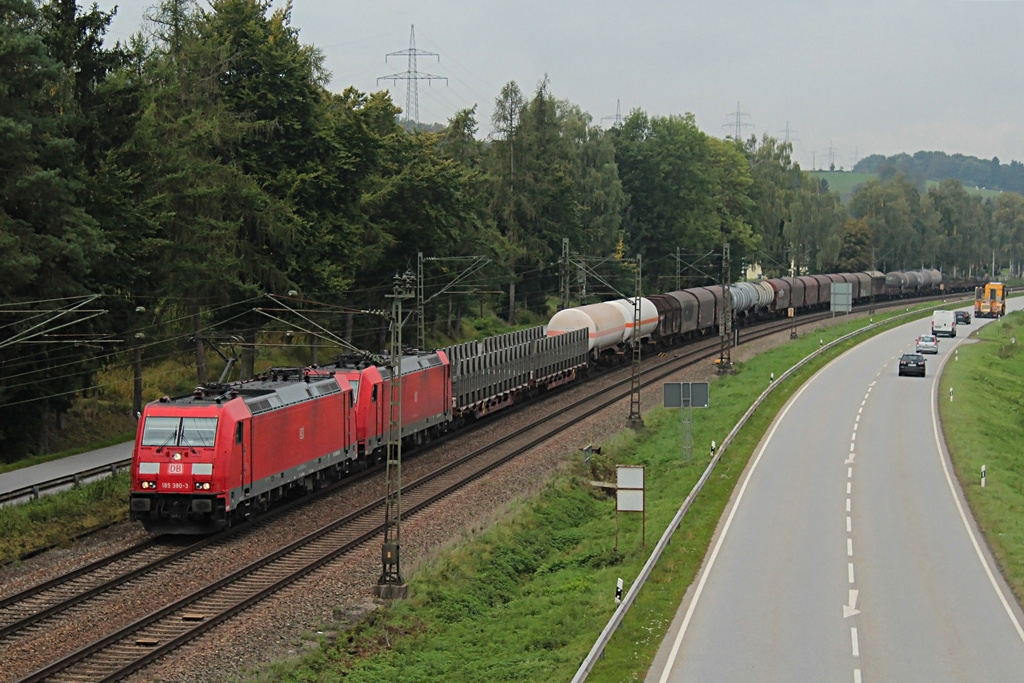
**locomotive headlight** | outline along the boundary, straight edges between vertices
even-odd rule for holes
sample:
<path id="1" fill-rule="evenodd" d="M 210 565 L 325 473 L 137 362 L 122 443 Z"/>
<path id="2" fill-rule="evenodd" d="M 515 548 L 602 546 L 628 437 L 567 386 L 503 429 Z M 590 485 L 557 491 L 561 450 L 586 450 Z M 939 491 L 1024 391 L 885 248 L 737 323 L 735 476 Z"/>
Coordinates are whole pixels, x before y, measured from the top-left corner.
<path id="1" fill-rule="evenodd" d="M 182 456 L 181 452 L 176 452 L 172 454 L 172 459 L 178 461 L 176 460 L 181 460 Z"/>

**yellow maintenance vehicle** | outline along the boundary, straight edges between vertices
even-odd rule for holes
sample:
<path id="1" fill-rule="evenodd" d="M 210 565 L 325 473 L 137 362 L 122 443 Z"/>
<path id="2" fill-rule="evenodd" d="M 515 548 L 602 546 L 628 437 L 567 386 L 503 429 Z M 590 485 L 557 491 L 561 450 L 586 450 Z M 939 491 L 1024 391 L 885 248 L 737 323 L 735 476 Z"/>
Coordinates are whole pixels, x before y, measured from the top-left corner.
<path id="1" fill-rule="evenodd" d="M 1006 288 L 1002 282 L 990 282 L 981 287 L 976 287 L 976 297 L 974 307 L 974 314 L 975 318 L 999 318 L 1005 314 L 1005 308 Z"/>

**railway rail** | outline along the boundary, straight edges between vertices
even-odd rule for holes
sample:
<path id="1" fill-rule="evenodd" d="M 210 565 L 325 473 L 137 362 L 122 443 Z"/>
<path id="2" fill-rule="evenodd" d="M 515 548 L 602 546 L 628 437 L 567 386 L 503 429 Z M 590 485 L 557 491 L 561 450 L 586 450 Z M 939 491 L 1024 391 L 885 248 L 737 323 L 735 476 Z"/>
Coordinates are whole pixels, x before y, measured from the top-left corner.
<path id="1" fill-rule="evenodd" d="M 117 680 L 134 672 L 220 624 L 241 611 L 379 535 L 383 528 L 383 498 L 354 513 L 342 518 L 158 610 L 31 674 L 24 681 L 55 680 Z M 630 378 L 625 378 L 530 425 L 521 428 L 403 487 L 404 513 L 407 517 L 420 511 L 565 429 L 629 395 Z M 118 577 L 103 581 L 91 580 L 93 585 L 69 597 L 45 606 L 0 628 L 0 637 L 16 637 L 45 619 L 112 588 L 130 583 L 133 579 L 215 542 L 219 535 L 147 562 L 140 560 L 153 545 L 142 544 L 132 567 Z M 644 371 L 644 385 L 651 384 L 693 363 L 716 356 L 721 346 L 717 338 L 678 349 L 671 358 L 649 365 Z M 745 340 L 789 330 L 793 323 L 787 319 L 745 329 Z M 56 586 L 70 577 L 66 576 L 36 587 L 20 597 L 22 606 L 30 604 L 33 595 L 60 594 Z M 825 312 L 800 317 L 801 325 L 829 318 L 830 314 Z M 108 567 L 126 561 L 127 551 L 103 560 Z M 19 595 L 0 601 L 0 615 L 6 615 L 5 608 L 18 603 Z M 85 567 L 71 575 L 75 582 L 88 573 Z"/>

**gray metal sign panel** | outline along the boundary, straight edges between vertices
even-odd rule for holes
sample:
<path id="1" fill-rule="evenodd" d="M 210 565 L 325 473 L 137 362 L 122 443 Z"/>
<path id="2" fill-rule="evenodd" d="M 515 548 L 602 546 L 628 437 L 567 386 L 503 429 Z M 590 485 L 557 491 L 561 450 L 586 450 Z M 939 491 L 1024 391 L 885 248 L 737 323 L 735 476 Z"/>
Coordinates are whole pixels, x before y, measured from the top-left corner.
<path id="1" fill-rule="evenodd" d="M 663 385 L 664 398 L 663 403 L 664 407 L 709 407 L 709 384 L 697 382 L 681 382 L 673 383 L 669 382 Z"/>
<path id="2" fill-rule="evenodd" d="M 663 403 L 664 407 L 682 407 L 684 398 L 683 393 L 685 387 L 686 399 L 689 400 L 689 383 L 668 382 L 663 385 L 664 398 Z"/>
<path id="3" fill-rule="evenodd" d="M 837 312 L 842 312 L 849 313 L 852 308 L 852 283 L 832 283 L 830 295 L 830 310 Z"/>

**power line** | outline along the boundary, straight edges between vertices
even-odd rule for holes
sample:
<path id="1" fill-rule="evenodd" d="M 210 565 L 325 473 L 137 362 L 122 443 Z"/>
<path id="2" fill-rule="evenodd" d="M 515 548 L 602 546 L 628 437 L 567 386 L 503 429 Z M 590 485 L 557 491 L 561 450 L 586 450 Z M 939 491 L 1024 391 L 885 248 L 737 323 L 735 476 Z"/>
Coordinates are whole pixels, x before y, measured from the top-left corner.
<path id="1" fill-rule="evenodd" d="M 835 170 L 835 161 L 838 154 L 838 149 L 834 148 L 830 139 L 828 150 L 829 168 L 830 172 Z"/>
<path id="2" fill-rule="evenodd" d="M 622 119 L 621 110 L 621 103 L 619 99 L 617 99 L 616 111 L 615 115 L 602 117 L 601 120 L 602 122 L 609 119 L 614 121 L 613 127 L 617 127 L 621 126 Z"/>
<path id="3" fill-rule="evenodd" d="M 378 85 L 382 80 L 390 80 L 394 82 L 401 80 L 407 81 L 405 120 L 415 123 L 419 123 L 418 105 L 418 81 L 423 80 L 429 81 L 436 80 L 444 80 L 447 85 L 448 78 L 431 74 L 418 72 L 417 60 L 418 56 L 436 56 L 439 63 L 439 55 L 436 53 L 417 49 L 415 45 L 415 34 L 414 25 L 411 25 L 409 49 L 385 54 L 387 59 L 392 56 L 398 57 L 403 56 L 408 57 L 408 64 L 407 71 L 377 78 Z"/>
<path id="4" fill-rule="evenodd" d="M 799 142 L 801 139 L 791 137 L 791 133 L 799 132 L 795 129 L 791 129 L 789 125 L 789 121 L 787 119 L 785 128 L 779 131 L 780 133 L 784 133 L 784 137 L 783 141 L 786 143 Z"/>
<path id="5" fill-rule="evenodd" d="M 727 118 L 734 117 L 734 122 L 730 124 L 723 124 L 723 128 L 735 128 L 734 139 L 738 142 L 742 140 L 743 128 L 752 128 L 754 127 L 752 123 L 743 123 L 743 117 L 750 117 L 751 114 L 743 113 L 740 108 L 740 103 L 738 100 L 736 112 L 727 115 Z"/>

